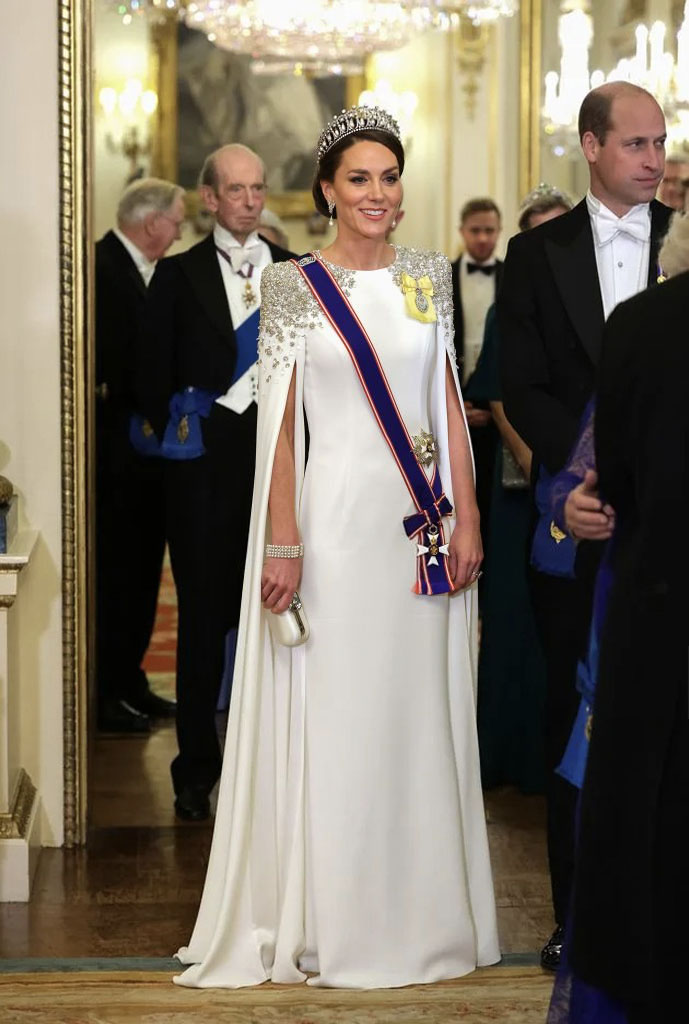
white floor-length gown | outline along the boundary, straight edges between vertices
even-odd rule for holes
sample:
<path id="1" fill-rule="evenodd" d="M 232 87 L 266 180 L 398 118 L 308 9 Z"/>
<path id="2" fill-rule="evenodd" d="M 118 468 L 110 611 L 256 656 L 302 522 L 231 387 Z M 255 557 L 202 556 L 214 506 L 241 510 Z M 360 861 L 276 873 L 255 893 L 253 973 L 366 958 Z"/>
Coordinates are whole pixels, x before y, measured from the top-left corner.
<path id="1" fill-rule="evenodd" d="M 345 347 L 325 319 L 295 266 L 288 263 L 267 268 L 262 281 L 261 378 L 255 495 L 232 702 L 212 851 L 200 912 L 191 942 L 176 955 L 189 967 L 177 980 L 181 985 L 237 987 L 266 981 L 296 982 L 312 971 L 311 984 L 341 987 L 392 987 L 457 977 L 499 959 L 493 892 L 481 790 L 475 718 L 476 588 L 451 597 L 413 594 L 416 547 L 403 532 L 402 519 L 413 510 L 410 496 L 376 422 Z M 348 271 L 329 266 L 371 337 L 410 434 L 431 429 L 439 443 L 441 478 L 451 500 L 444 379 L 448 352 L 453 369 L 450 267 L 441 254 L 398 248 L 393 267 L 375 271 Z M 274 448 L 294 367 L 298 409 L 304 408 L 309 430 L 308 465 L 303 474 L 304 423 L 297 415 L 297 513 L 305 550 L 301 595 L 311 624 L 311 639 L 300 649 L 274 648 L 260 605 L 260 577 L 267 526 L 267 499 Z M 423 323 L 408 314 L 400 285 L 402 274 L 432 278 L 437 323 Z"/>

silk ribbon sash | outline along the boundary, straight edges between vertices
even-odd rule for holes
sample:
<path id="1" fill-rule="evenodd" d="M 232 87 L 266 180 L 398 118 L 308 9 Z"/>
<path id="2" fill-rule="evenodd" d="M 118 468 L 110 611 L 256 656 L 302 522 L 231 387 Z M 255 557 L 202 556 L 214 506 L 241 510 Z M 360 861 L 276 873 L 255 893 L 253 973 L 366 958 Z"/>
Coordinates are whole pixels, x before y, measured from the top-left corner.
<path id="1" fill-rule="evenodd" d="M 160 453 L 164 458 L 176 461 L 183 461 L 198 458 L 205 453 L 200 420 L 209 416 L 217 394 L 196 387 L 189 387 L 173 395 L 169 404 L 170 416 L 163 439 Z"/>
<path id="2" fill-rule="evenodd" d="M 402 418 L 375 349 L 357 315 L 326 266 L 311 253 L 301 259 L 291 261 L 301 273 L 320 307 L 348 352 L 377 422 L 397 464 L 417 511 L 402 520 L 407 537 L 417 541 L 416 579 L 411 591 L 417 594 L 432 595 L 453 592 L 455 588 L 451 577 L 442 519 L 452 513 L 452 506 L 443 491 L 439 472 L 435 465 L 430 481 L 414 453 L 412 440 Z"/>

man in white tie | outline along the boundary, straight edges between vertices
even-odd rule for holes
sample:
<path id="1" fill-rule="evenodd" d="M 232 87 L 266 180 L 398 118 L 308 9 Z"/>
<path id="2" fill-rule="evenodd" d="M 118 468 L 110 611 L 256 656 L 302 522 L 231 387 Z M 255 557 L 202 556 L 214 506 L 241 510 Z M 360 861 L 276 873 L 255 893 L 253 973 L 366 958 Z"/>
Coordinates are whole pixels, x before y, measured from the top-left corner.
<path id="1" fill-rule="evenodd" d="M 211 235 L 187 251 L 160 262 L 149 287 L 145 344 L 139 378 L 140 404 L 161 441 L 166 467 L 168 501 L 168 541 L 178 600 L 177 689 L 177 733 L 179 753 L 171 765 L 176 814 L 184 820 L 203 820 L 210 814 L 208 796 L 220 774 L 221 754 L 215 727 L 215 712 L 223 671 L 226 636 L 238 623 L 253 481 L 257 405 L 257 349 L 261 272 L 270 262 L 288 259 L 292 254 L 261 238 L 256 230 L 266 197 L 265 168 L 259 156 L 245 146 L 232 143 L 207 157 L 198 180 L 201 198 L 216 220 Z"/>
<path id="2" fill-rule="evenodd" d="M 506 415 L 533 452 L 532 483 L 563 468 L 578 434 L 580 418 L 593 392 L 605 320 L 618 303 L 657 281 L 657 255 L 672 212 L 654 199 L 664 171 L 666 128 L 662 110 L 649 92 L 628 83 L 614 82 L 591 91 L 584 99 L 578 119 L 582 150 L 589 166 L 590 186 L 587 195 L 571 212 L 512 238 L 508 248 L 498 306 L 501 341 L 501 369 Z M 574 858 L 574 813 L 577 790 L 554 772 L 564 753 L 578 705 L 575 683 L 577 661 L 584 652 L 590 621 L 593 582 L 600 554 L 598 542 L 580 543 L 565 576 L 532 571 L 532 597 L 547 666 L 546 751 L 548 822 L 548 848 L 556 930 L 541 952 L 544 967 L 557 967 L 569 904 Z M 611 935 L 611 943 L 624 938 Z"/>
<path id="3" fill-rule="evenodd" d="M 141 664 L 149 644 L 154 623 L 165 543 L 163 468 L 150 427 L 136 411 L 135 376 L 147 290 L 157 262 L 179 236 L 185 214 L 183 188 L 155 177 L 136 181 L 123 192 L 117 208 L 117 226 L 105 234 L 95 245 L 96 481 L 96 619 L 98 727 L 101 731 L 147 735 L 150 719 L 175 715 L 175 704 L 152 692 Z"/>

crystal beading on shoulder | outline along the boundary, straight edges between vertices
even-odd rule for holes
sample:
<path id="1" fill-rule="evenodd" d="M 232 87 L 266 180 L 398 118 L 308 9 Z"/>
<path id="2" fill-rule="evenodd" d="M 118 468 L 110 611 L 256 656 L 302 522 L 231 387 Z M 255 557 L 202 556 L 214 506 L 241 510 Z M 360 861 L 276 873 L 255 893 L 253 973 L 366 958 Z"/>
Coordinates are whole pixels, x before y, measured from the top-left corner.
<path id="1" fill-rule="evenodd" d="M 324 155 L 337 143 L 342 139 L 359 131 L 374 130 L 385 132 L 393 136 L 401 143 L 401 134 L 398 122 L 386 111 L 377 107 L 357 106 L 347 110 L 343 110 L 330 121 L 322 131 L 318 141 L 317 150 L 317 159 L 319 163 Z"/>
<path id="2" fill-rule="evenodd" d="M 260 371 L 260 384 L 269 384 L 275 375 L 281 375 L 292 368 L 298 349 L 303 348 L 305 331 L 314 329 L 320 315 L 320 310 L 298 269 L 288 261 L 268 265 L 264 270 L 261 279 L 261 309 L 258 348 L 258 360 Z"/>

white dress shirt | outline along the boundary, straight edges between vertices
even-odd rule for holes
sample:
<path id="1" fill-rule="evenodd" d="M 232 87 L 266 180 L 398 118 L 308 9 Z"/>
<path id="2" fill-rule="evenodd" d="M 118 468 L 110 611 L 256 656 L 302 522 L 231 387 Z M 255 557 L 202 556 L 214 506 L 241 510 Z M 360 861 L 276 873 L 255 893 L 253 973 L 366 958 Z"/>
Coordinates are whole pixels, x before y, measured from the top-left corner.
<path id="1" fill-rule="evenodd" d="M 464 330 L 464 359 L 463 384 L 467 381 L 475 369 L 483 344 L 485 321 L 488 310 L 495 300 L 495 276 L 476 271 L 469 274 L 467 262 L 475 263 L 479 266 L 495 266 L 495 258 L 482 263 L 472 260 L 464 253 L 459 263 L 460 281 L 460 292 Z"/>
<path id="2" fill-rule="evenodd" d="M 243 277 L 232 268 L 230 262 L 218 253 L 217 257 L 221 271 L 231 317 L 235 330 L 260 306 L 260 283 L 262 270 L 273 261 L 267 243 L 260 239 L 257 232 L 251 232 L 243 246 L 226 228 L 216 223 L 213 234 L 216 247 L 230 255 L 233 250 L 241 249 L 250 250 L 254 261 L 250 278 Z M 257 362 L 245 374 L 231 386 L 227 393 L 215 401 L 239 414 L 243 413 L 253 401 L 257 401 L 257 385 L 258 379 Z M 255 301 L 248 306 L 244 297 L 254 295 Z M 243 269 L 248 268 L 245 262 Z"/>
<path id="3" fill-rule="evenodd" d="M 135 264 L 147 288 L 155 270 L 156 265 L 156 261 L 149 260 L 141 251 L 119 228 L 115 227 L 113 231 L 116 236 L 128 252 Z"/>
<path id="4" fill-rule="evenodd" d="M 588 191 L 586 200 L 592 228 L 597 268 L 605 318 L 607 319 L 617 304 L 643 290 L 647 284 L 649 268 L 651 223 L 650 205 L 646 203 L 637 205 L 622 217 L 618 217 Z"/>

